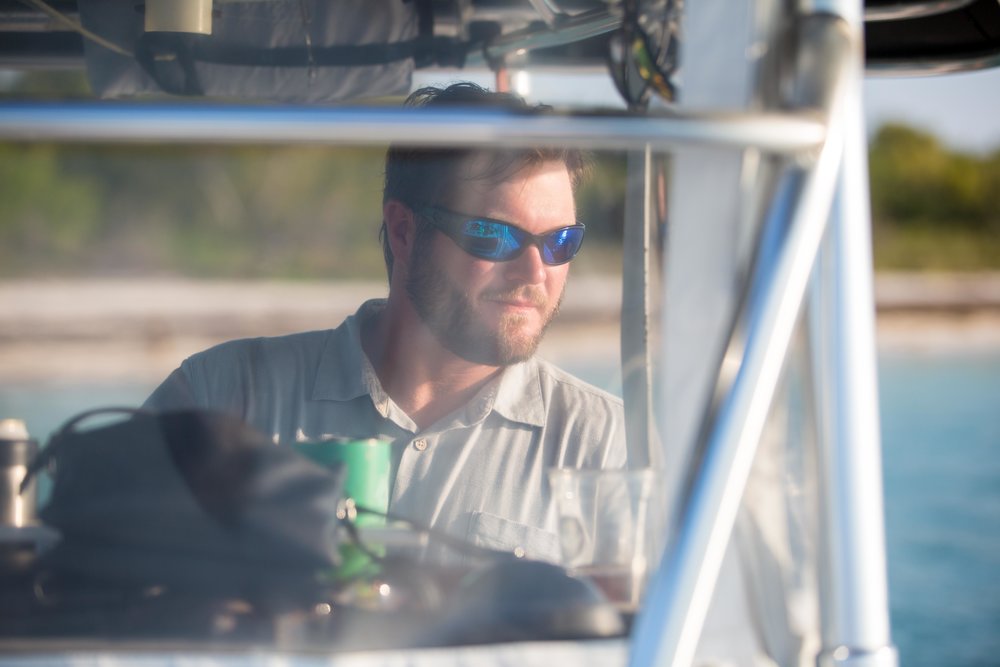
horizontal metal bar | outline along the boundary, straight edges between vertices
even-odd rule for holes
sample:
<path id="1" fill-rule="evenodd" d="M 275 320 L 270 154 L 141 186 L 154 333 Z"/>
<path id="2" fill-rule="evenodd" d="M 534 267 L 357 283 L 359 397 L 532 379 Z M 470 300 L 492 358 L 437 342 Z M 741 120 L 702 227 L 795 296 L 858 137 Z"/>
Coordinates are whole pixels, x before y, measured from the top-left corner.
<path id="1" fill-rule="evenodd" d="M 85 69 L 85 64 L 82 53 L 78 56 L 60 52 L 13 54 L 6 53 L 0 45 L 0 69 L 15 70 L 20 72 L 31 71 L 67 71 L 78 72 Z"/>
<path id="2" fill-rule="evenodd" d="M 934 16 L 959 10 L 973 3 L 975 0 L 929 0 L 922 2 L 900 2 L 895 4 L 877 5 L 867 5 L 864 9 L 864 21 L 869 22 L 877 22 L 912 19 Z"/>
<path id="3" fill-rule="evenodd" d="M 622 114 L 524 115 L 479 109 L 346 108 L 155 105 L 90 103 L 0 103 L 0 139 L 18 141 L 60 141 L 150 143 L 172 141 L 216 144 L 253 143 L 357 145 L 384 145 L 389 142 L 412 145 L 459 146 L 515 145 L 520 146 L 560 146 L 601 149 L 667 148 L 693 144 L 706 144 L 725 147 L 752 147 L 776 153 L 795 153 L 817 148 L 825 137 L 825 125 L 811 114 L 680 114 L 668 116 L 634 116 Z"/>
<path id="4" fill-rule="evenodd" d="M 15 6 L 0 10 L 0 32 L 40 32 L 66 29 L 65 24 L 47 15 L 42 11 L 25 6 L 21 7 Z M 79 13 L 66 11 L 64 15 L 75 21 L 79 21 Z"/>
<path id="5" fill-rule="evenodd" d="M 951 58 L 910 58 L 888 59 L 869 59 L 865 65 L 865 75 L 869 77 L 888 78 L 923 77 L 983 70 L 1000 67 L 1000 54 L 996 53 L 977 54 Z"/>
<path id="6" fill-rule="evenodd" d="M 622 23 L 622 17 L 613 15 L 601 9 L 583 13 L 560 22 L 554 27 L 542 29 L 528 28 L 501 36 L 485 45 L 479 58 L 486 61 L 498 59 L 510 53 L 564 45 L 607 33 L 619 28 Z M 477 54 L 471 51 L 467 62 L 475 64 L 477 60 Z"/>

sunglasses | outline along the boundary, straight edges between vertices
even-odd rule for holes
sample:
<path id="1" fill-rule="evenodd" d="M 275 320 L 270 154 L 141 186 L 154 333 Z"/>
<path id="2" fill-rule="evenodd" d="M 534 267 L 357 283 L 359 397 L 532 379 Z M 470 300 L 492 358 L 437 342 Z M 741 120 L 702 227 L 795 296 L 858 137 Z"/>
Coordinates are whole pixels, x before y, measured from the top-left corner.
<path id="1" fill-rule="evenodd" d="M 532 234 L 510 223 L 489 218 L 468 216 L 437 207 L 424 207 L 417 211 L 419 215 L 450 238 L 467 253 L 477 258 L 495 262 L 503 262 L 515 259 L 530 245 L 538 246 L 545 265 L 555 266 L 567 263 L 576 255 L 582 245 L 585 229 L 583 223 L 560 228 L 540 235 Z"/>

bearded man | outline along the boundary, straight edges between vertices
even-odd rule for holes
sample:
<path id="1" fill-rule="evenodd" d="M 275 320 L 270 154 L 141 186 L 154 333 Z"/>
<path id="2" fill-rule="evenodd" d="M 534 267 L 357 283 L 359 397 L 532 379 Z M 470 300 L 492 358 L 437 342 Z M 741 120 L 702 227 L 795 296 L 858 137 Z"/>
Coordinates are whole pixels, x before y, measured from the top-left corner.
<path id="1" fill-rule="evenodd" d="M 147 407 L 166 408 L 197 406 L 230 411 L 282 443 L 342 436 L 379 438 L 393 443 L 390 512 L 472 543 L 542 560 L 559 559 L 558 522 L 545 472 L 552 467 L 619 468 L 626 464 L 622 401 L 533 356 L 544 333 L 558 310 L 571 261 L 582 244 L 584 228 L 575 221 L 574 189 L 585 170 L 585 159 L 577 151 L 540 149 L 522 150 L 424 149 L 393 147 L 387 153 L 383 209 L 382 241 L 389 277 L 388 299 L 367 302 L 336 329 L 226 343 L 186 359 L 147 400 Z M 409 106 L 497 106 L 517 111 L 529 110 L 522 99 L 462 83 L 443 89 L 420 89 L 407 100 Z"/>

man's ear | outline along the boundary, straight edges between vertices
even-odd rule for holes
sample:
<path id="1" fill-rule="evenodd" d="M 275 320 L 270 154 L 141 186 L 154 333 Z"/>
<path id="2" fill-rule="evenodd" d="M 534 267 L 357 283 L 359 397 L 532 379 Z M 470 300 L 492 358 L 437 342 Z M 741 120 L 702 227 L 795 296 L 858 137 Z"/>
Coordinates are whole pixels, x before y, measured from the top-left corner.
<path id="1" fill-rule="evenodd" d="M 396 199 L 388 199 L 383 206 L 383 219 L 385 226 L 386 237 L 393 255 L 394 267 L 400 264 L 408 265 L 416 235 L 416 222 L 415 215 L 410 207 Z"/>

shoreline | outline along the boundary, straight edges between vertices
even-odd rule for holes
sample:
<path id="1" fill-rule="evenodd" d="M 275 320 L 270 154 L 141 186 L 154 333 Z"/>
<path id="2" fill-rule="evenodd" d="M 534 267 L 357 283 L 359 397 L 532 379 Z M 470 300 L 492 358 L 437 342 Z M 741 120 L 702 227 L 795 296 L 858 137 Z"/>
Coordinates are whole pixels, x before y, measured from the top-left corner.
<path id="1" fill-rule="evenodd" d="M 187 356 L 222 341 L 245 336 L 266 336 L 335 326 L 365 299 L 385 296 L 385 283 L 312 283 L 205 281 L 162 279 L 50 280 L 0 282 L 0 382 L 8 385 L 20 383 L 124 382 L 149 383 L 159 381 Z M 1000 273 L 965 275 L 923 274 L 878 274 L 875 285 L 877 338 L 879 355 L 989 353 L 1000 352 Z M 559 317 L 542 343 L 540 354 L 560 365 L 575 359 L 617 359 L 620 280 L 586 275 L 571 279 Z"/>

